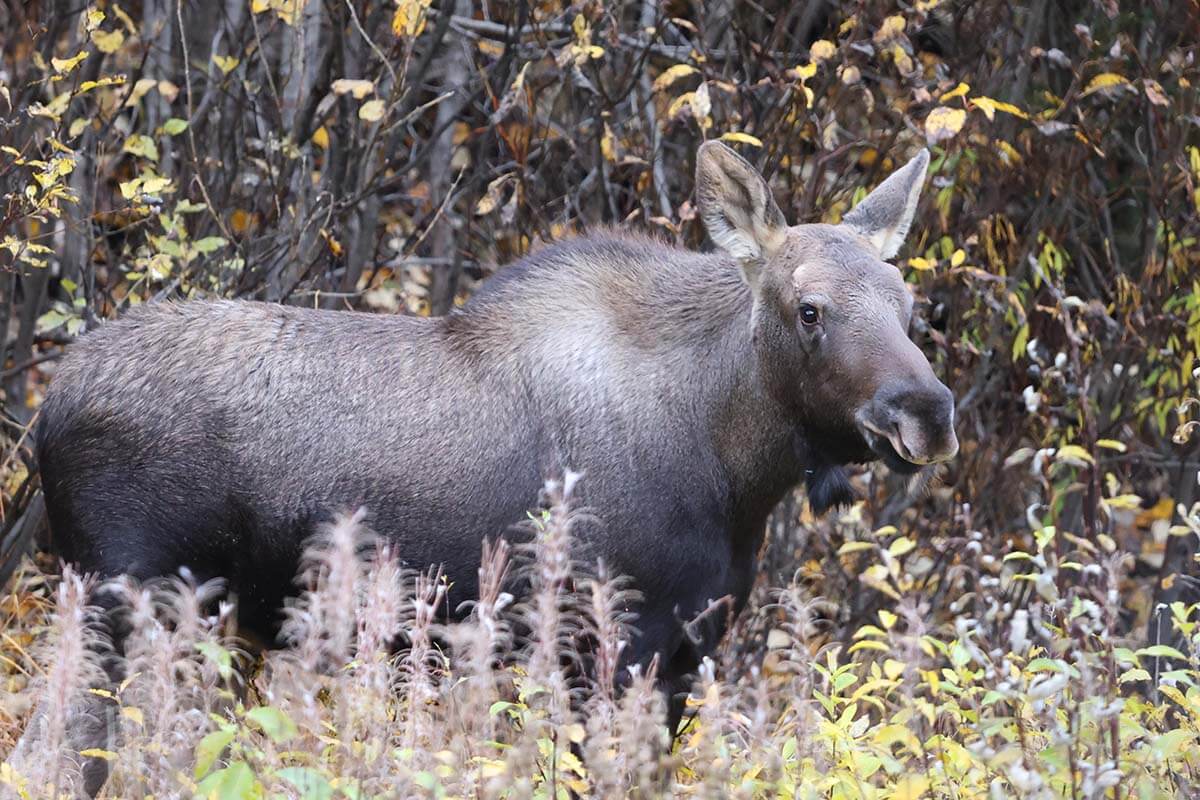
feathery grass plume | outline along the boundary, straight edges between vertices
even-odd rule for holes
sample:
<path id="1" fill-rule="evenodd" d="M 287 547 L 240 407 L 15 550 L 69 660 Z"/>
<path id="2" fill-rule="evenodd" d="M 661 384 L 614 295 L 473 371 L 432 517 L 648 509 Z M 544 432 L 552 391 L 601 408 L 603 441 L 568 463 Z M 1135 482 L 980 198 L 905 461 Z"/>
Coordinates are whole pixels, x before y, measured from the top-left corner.
<path id="1" fill-rule="evenodd" d="M 732 758 L 726 738 L 725 722 L 729 717 L 729 699 L 726 695 L 726 688 L 718 681 L 713 660 L 705 657 L 698 669 L 699 679 L 688 702 L 697 707 L 694 723 L 685 735 L 687 739 L 685 747 L 693 753 L 697 762 L 704 764 L 706 768 L 694 796 L 716 800 L 725 800 L 729 795 L 729 788 L 732 775 Z"/>
<path id="2" fill-rule="evenodd" d="M 511 623 L 506 612 L 512 605 L 514 598 L 506 589 L 509 577 L 511 545 L 504 539 L 483 541 L 481 564 L 478 571 L 479 597 L 464 604 L 463 610 L 469 609 L 468 617 L 463 622 L 446 626 L 438 633 L 449 642 L 453 669 L 451 685 L 446 691 L 447 710 L 459 744 L 463 744 L 462 739 L 477 738 L 487 742 L 497 739 L 496 718 L 490 711 L 492 704 L 501 698 L 501 683 L 511 685 L 503 668 L 503 660 L 510 655 L 513 643 Z"/>
<path id="3" fill-rule="evenodd" d="M 800 758 L 817 758 L 819 749 L 810 733 L 818 729 L 820 717 L 813 694 L 815 653 L 811 642 L 818 610 L 828 604 L 821 599 L 809 597 L 797 574 L 785 587 L 772 591 L 773 601 L 763 609 L 778 620 L 777 626 L 770 631 L 767 638 L 768 651 L 763 663 L 764 680 L 774 688 L 772 694 L 776 701 L 777 726 L 780 732 L 794 738 L 796 751 Z"/>
<path id="4" fill-rule="evenodd" d="M 367 514 L 364 508 L 350 515 L 343 515 L 321 529 L 307 544 L 302 559 L 301 585 L 305 588 L 301 598 L 288 609 L 282 634 L 301 655 L 304 664 L 314 671 L 336 669 L 350 659 L 357 625 L 360 588 L 366 585 L 365 577 L 369 566 L 365 555 L 375 544 L 375 535 L 362 524 Z"/>
<path id="5" fill-rule="evenodd" d="M 580 571 L 573 558 L 571 527 L 576 516 L 570 506 L 572 492 L 581 475 L 567 471 L 562 482 L 548 481 L 544 489 L 550 507 L 533 523 L 534 539 L 526 550 L 532 549 L 532 562 L 528 565 L 529 596 L 519 607 L 529 629 L 531 646 L 526 669 L 530 685 L 545 693 L 549 712 L 554 721 L 560 721 L 565 711 L 568 691 L 565 664 L 574 665 L 578 655 L 574 643 L 580 628 L 581 616 L 574 587 L 574 578 Z"/>
<path id="6" fill-rule="evenodd" d="M 594 578 L 585 581 L 586 597 L 589 601 L 583 627 L 588 645 L 586 656 L 589 695 L 584 704 L 587 737 L 581 745 L 595 797 L 622 797 L 629 778 L 620 760 L 618 733 L 616 726 L 618 711 L 617 694 L 619 684 L 629 675 L 622 668 L 622 654 L 630 641 L 630 629 L 634 616 L 629 609 L 638 600 L 638 593 L 628 588 L 628 579 L 623 576 L 612 577 L 604 561 L 599 561 Z"/>
<path id="7" fill-rule="evenodd" d="M 438 612 L 444 603 L 447 586 L 440 568 L 431 568 L 427 571 L 416 574 L 411 588 L 406 594 L 411 604 L 411 610 L 406 616 L 405 634 L 410 644 L 400 662 L 400 686 L 404 699 L 404 734 L 401 740 L 402 746 L 416 754 L 440 750 L 441 735 L 434 714 L 434 703 L 437 698 L 439 679 L 446 674 L 444 659 L 433 643 L 432 637 Z M 419 759 L 414 762 L 419 770 L 430 766 Z"/>
<path id="8" fill-rule="evenodd" d="M 367 584 L 368 561 L 363 555 L 375 546 L 375 536 L 362 525 L 366 512 L 362 508 L 353 514 L 340 516 L 309 539 L 302 558 L 299 583 L 303 588 L 299 597 L 287 604 L 280 636 L 290 647 L 271 656 L 268 661 L 270 675 L 264 686 L 267 700 L 288 714 L 301 729 L 318 738 L 325 734 L 324 720 L 325 710 L 321 699 L 323 691 L 332 692 L 338 673 L 351 658 L 358 621 L 361 589 Z"/>
<path id="9" fill-rule="evenodd" d="M 570 777 L 560 774 L 561 770 L 573 771 L 577 761 L 571 752 L 572 744 L 582 738 L 583 727 L 577 723 L 572 682 L 581 674 L 577 642 L 584 623 L 575 581 L 583 575 L 572 555 L 572 526 L 582 513 L 571 509 L 572 492 L 581 475 L 567 471 L 562 481 L 548 481 L 543 490 L 549 507 L 532 521 L 532 540 L 518 550 L 528 560 L 520 566 L 519 575 L 529 594 L 517 605 L 516 614 L 529 641 L 520 656 L 523 673 L 515 679 L 520 703 L 527 707 L 518 736 L 505 755 L 507 774 L 519 778 L 513 789 L 518 795 L 533 790 L 535 781 L 531 776 L 541 776 L 552 791 Z"/>
<path id="10" fill-rule="evenodd" d="M 338 728 L 347 741 L 378 742 L 379 746 L 364 754 L 364 758 L 373 761 L 381 757 L 384 743 L 389 742 L 394 720 L 393 705 L 388 701 L 396 691 L 399 678 L 393 649 L 401 636 L 410 592 L 410 573 L 402 567 L 393 549 L 381 543 L 373 553 L 363 580 L 365 585 L 359 593 L 355 612 L 357 629 L 354 645 L 354 658 L 346 668 L 335 673 Z"/>
<path id="11" fill-rule="evenodd" d="M 503 747 L 499 740 L 512 732 L 500 714 L 492 713 L 494 703 L 514 700 L 512 661 L 513 633 L 509 617 L 514 598 L 508 591 L 511 546 L 506 539 L 483 540 L 481 563 L 478 572 L 478 598 L 464 602 L 457 611 L 468 615 L 464 621 L 441 626 L 436 635 L 449 643 L 450 672 L 442 677 L 440 688 L 440 723 L 444 728 L 447 751 L 458 765 L 473 765 L 472 769 L 457 769 L 447 791 L 450 795 L 488 797 L 481 772 L 494 770 Z M 496 792 L 506 791 L 496 783 Z"/>
<path id="12" fill-rule="evenodd" d="M 205 613 L 224 590 L 223 581 L 215 580 L 198 585 L 188 576 L 139 586 L 127 578 L 116 582 L 124 603 L 122 624 L 128 631 L 123 643 L 125 678 L 118 693 L 124 746 L 118 748 L 106 788 L 110 793 L 122 796 L 167 796 L 180 790 L 175 775 L 187 771 L 197 744 L 213 728 L 213 715 L 227 711 L 234 699 L 233 684 L 238 675 L 233 666 L 242 657 L 231 636 L 233 606 L 227 603 L 217 603 L 213 614 Z"/>
<path id="13" fill-rule="evenodd" d="M 669 753 L 670 737 L 667 728 L 665 700 L 657 682 L 657 660 L 648 669 L 644 671 L 635 665 L 629 668 L 629 680 L 618 700 L 613 727 L 611 772 L 621 776 L 625 789 L 624 796 L 634 800 L 647 800 L 666 796 L 671 774 L 681 759 Z M 619 794 L 602 795 L 608 797 L 623 796 Z"/>
<path id="14" fill-rule="evenodd" d="M 69 566 L 65 566 L 57 590 L 54 610 L 39 660 L 48 666 L 37 690 L 37 710 L 7 764 L 35 797 L 84 796 L 85 790 L 81 750 L 97 747 L 111 749 L 111 702 L 91 692 L 93 688 L 107 693 L 108 678 L 102 660 L 108 653 L 108 642 L 100 627 L 100 611 L 88 602 L 95 585 L 91 579 L 79 575 Z"/>

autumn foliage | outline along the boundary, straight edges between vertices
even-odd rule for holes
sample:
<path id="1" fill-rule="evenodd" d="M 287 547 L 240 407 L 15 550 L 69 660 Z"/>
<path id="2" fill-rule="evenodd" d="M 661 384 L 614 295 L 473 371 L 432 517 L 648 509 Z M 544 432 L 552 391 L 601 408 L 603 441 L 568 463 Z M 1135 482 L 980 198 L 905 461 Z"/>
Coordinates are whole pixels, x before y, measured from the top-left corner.
<path id="1" fill-rule="evenodd" d="M 370 533 L 348 520 L 315 556 L 289 649 L 264 659 L 246 655 L 200 587 L 126 588 L 145 640 L 128 655 L 137 675 L 114 698 L 128 743 L 93 757 L 112 761 L 111 796 L 466 797 L 693 795 L 717 797 L 1192 797 L 1200 780 L 1200 435 L 1200 107 L 1200 11 L 1193 0 L 698 2 L 470 3 L 465 0 L 138 0 L 68 4 L 37 0 L 0 6 L 0 317 L 5 347 L 0 573 L 7 583 L 0 643 L 0 752 L 9 753 L 38 704 L 44 758 L 0 767 L 0 789 L 35 798 L 74 790 L 77 755 L 55 725 L 93 680 L 74 653 L 86 607 L 83 577 L 60 573 L 43 536 L 26 434 L 58 358 L 77 336 L 135 304 L 173 298 L 227 296 L 386 313 L 443 314 L 466 298 L 478 282 L 538 243 L 607 225 L 634 226 L 695 249 L 706 245 L 690 191 L 697 144 L 720 137 L 762 168 L 791 222 L 836 221 L 917 147 L 931 148 L 930 179 L 899 267 L 919 300 L 913 335 L 956 395 L 960 456 L 935 478 L 914 486 L 872 469 L 854 478 L 864 500 L 845 512 L 814 520 L 799 493 L 775 513 L 752 606 L 698 679 L 691 722 L 672 752 L 662 749 L 659 703 L 642 674 L 622 693 L 603 675 L 584 692 L 557 671 L 564 630 L 584 628 L 615 650 L 625 634 L 612 597 L 626 589 L 614 575 L 539 585 L 530 598 L 483 597 L 447 654 L 437 627 L 438 576 L 403 573 L 386 552 L 345 545 Z M 518 615 L 540 608 L 547 639 L 515 653 L 505 635 Z M 551 514 L 539 522 L 552 547 L 569 546 L 569 526 Z M 330 608 L 346 615 L 357 635 L 333 642 Z M 412 646 L 393 656 L 384 643 L 401 631 Z"/>

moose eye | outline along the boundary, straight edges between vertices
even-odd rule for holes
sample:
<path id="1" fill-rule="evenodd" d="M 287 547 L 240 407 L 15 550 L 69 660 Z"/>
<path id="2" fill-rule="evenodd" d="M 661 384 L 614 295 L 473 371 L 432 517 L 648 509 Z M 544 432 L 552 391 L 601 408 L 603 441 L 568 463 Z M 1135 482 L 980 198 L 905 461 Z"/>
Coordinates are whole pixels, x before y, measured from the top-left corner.
<path id="1" fill-rule="evenodd" d="M 808 326 L 812 326 L 817 325 L 820 321 L 820 315 L 818 309 L 814 306 L 810 304 L 805 304 L 800 307 L 800 319 L 803 325 Z"/>

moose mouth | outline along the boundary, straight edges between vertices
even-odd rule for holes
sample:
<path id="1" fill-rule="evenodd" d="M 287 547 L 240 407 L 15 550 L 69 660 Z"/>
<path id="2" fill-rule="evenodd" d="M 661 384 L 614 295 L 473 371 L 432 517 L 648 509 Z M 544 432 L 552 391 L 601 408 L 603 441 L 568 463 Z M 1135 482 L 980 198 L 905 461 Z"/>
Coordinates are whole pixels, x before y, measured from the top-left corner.
<path id="1" fill-rule="evenodd" d="M 863 424 L 860 429 L 861 434 L 870 449 L 890 470 L 903 475 L 911 475 L 921 470 L 923 465 L 912 462 L 900 454 L 892 442 L 891 438 L 869 425 Z"/>

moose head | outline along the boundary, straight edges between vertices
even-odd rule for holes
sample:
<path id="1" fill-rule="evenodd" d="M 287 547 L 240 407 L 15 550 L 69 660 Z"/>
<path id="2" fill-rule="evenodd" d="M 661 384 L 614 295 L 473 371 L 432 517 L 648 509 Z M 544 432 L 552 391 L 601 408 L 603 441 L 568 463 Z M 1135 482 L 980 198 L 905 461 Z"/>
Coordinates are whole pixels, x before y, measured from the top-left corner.
<path id="1" fill-rule="evenodd" d="M 788 225 L 763 177 L 745 160 L 719 141 L 701 146 L 697 159 L 697 195 L 700 214 L 713 241 L 738 260 L 753 294 L 752 333 L 763 387 L 803 431 L 810 462 L 827 468 L 810 470 L 809 497 L 815 508 L 845 502 L 852 496 L 838 465 L 882 459 L 893 470 L 906 474 L 953 457 L 958 450 L 952 393 L 935 376 L 924 354 L 907 336 L 914 301 L 898 269 L 885 261 L 896 255 L 911 224 L 930 157 L 924 150 L 883 182 L 837 224 Z"/>

